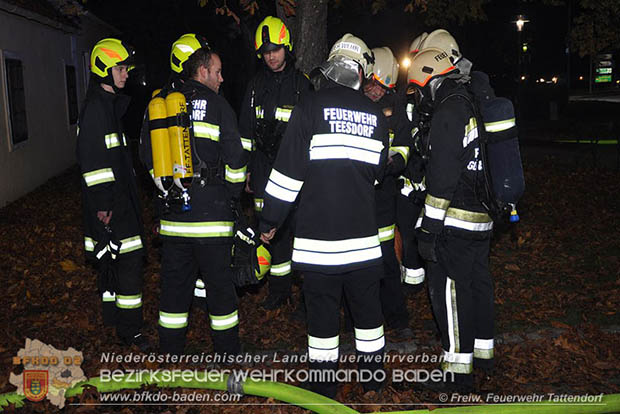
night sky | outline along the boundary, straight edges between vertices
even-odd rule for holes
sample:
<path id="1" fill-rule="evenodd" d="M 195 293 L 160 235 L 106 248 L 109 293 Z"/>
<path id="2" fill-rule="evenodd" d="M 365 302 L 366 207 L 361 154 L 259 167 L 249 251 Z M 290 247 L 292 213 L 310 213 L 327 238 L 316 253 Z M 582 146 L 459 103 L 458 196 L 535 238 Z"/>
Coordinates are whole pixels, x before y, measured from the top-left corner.
<path id="1" fill-rule="evenodd" d="M 212 0 L 202 9 L 195 0 L 153 2 L 144 0 L 129 1 L 115 0 L 89 0 L 85 5 L 96 14 L 121 30 L 123 38 L 134 45 L 145 64 L 147 91 L 142 91 L 145 96 L 165 82 L 169 72 L 168 60 L 170 44 L 183 33 L 194 32 L 205 35 L 222 56 L 224 65 L 224 77 L 223 92 L 234 108 L 238 108 L 247 83 L 260 63 L 247 40 L 252 39 L 255 28 L 263 17 L 276 11 L 262 8 L 256 16 L 246 16 L 241 27 L 236 26 L 232 18 L 214 15 Z M 528 51 L 524 59 L 524 70 L 531 79 L 559 77 L 560 81 L 556 88 L 563 86 L 567 63 L 566 47 L 567 29 L 567 7 L 543 5 L 538 2 L 524 2 L 513 0 L 489 2 L 485 7 L 486 20 L 467 23 L 461 26 L 454 24 L 445 26 L 456 38 L 464 55 L 474 63 L 474 69 L 488 72 L 499 94 L 511 97 L 514 92 L 519 45 L 515 21 L 517 14 L 524 14 L 528 20 L 522 33 L 522 41 L 528 43 Z M 351 32 L 364 39 L 370 47 L 389 46 L 400 60 L 404 57 L 413 38 L 423 31 L 431 31 L 439 27 L 427 27 L 418 15 L 403 12 L 401 7 L 386 8 L 374 16 L 367 9 L 344 7 L 336 10 L 330 7 L 328 19 L 328 38 L 330 45 L 344 33 Z M 580 73 L 587 75 L 587 61 L 573 54 L 571 62 L 571 70 L 576 80 Z M 574 87 L 587 87 L 573 82 Z"/>

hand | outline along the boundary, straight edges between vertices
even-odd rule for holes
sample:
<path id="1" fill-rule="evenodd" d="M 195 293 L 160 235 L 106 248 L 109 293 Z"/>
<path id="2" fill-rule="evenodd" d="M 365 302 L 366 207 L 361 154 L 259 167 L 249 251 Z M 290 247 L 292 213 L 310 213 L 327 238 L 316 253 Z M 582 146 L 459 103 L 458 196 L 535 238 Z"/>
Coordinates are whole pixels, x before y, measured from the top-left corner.
<path id="1" fill-rule="evenodd" d="M 418 251 L 420 255 L 425 261 L 432 262 L 438 262 L 436 251 L 436 243 L 437 235 L 428 232 L 424 230 L 417 230 L 416 234 L 418 245 Z"/>
<path id="2" fill-rule="evenodd" d="M 261 233 L 261 234 L 260 238 L 262 242 L 266 244 L 270 244 L 270 240 L 275 236 L 276 232 L 276 228 L 272 228 L 269 232 L 265 233 Z"/>
<path id="3" fill-rule="evenodd" d="M 246 173 L 245 191 L 247 193 L 253 194 L 254 193 L 251 188 L 250 185 L 250 179 L 251 173 Z"/>
<path id="4" fill-rule="evenodd" d="M 98 211 L 97 213 L 97 217 L 103 224 L 108 225 L 112 217 L 112 211 Z"/>

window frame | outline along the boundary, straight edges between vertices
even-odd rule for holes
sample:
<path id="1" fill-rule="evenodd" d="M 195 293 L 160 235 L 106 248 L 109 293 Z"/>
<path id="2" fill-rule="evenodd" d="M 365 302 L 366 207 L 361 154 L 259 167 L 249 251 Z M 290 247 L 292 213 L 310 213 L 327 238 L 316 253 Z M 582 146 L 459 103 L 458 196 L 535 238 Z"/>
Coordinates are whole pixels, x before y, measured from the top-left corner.
<path id="1" fill-rule="evenodd" d="M 29 143 L 31 138 L 28 123 L 28 114 L 26 98 L 26 65 L 24 64 L 24 60 L 20 53 L 7 50 L 0 50 L 1 77 L 3 92 L 2 100 L 4 109 L 4 114 L 6 121 L 7 143 L 9 152 L 13 152 L 25 146 Z M 26 118 L 25 122 L 26 126 L 26 139 L 17 143 L 14 142 L 13 137 L 13 123 L 11 111 L 11 106 L 9 92 L 9 81 L 6 63 L 7 59 L 17 60 L 21 63 L 22 75 L 22 79 L 24 87 L 24 109 L 26 114 Z"/>

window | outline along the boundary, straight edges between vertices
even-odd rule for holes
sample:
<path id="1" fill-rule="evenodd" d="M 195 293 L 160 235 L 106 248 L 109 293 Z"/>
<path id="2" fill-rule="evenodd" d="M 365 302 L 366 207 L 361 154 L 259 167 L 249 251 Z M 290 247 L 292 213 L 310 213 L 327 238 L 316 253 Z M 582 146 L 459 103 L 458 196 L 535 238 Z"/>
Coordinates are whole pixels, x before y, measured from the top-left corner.
<path id="1" fill-rule="evenodd" d="M 5 53 L 4 60 L 6 79 L 6 86 L 8 101 L 9 129 L 12 147 L 24 142 L 28 139 L 27 121 L 23 71 L 22 60 L 11 54 Z"/>
<path id="2" fill-rule="evenodd" d="M 78 119 L 78 107 L 77 88 L 76 71 L 75 66 L 69 65 L 65 65 L 66 84 L 67 98 L 69 121 L 70 125 L 76 124 Z"/>

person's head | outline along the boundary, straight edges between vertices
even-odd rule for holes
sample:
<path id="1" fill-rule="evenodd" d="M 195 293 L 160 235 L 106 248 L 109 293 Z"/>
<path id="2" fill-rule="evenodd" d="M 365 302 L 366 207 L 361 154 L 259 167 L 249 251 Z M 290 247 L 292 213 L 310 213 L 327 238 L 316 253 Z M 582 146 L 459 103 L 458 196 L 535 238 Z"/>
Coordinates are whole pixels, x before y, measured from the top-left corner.
<path id="1" fill-rule="evenodd" d="M 341 85 L 357 90 L 359 90 L 362 84 L 362 80 L 370 76 L 373 72 L 374 56 L 363 40 L 351 34 L 347 33 L 332 46 L 329 56 L 327 61 L 320 65 L 319 69 L 325 77 Z"/>
<path id="2" fill-rule="evenodd" d="M 289 30 L 281 19 L 271 16 L 267 16 L 258 26 L 255 33 L 255 49 L 258 57 L 263 59 L 267 67 L 274 72 L 281 72 L 286 66 L 286 58 L 287 53 L 291 53 L 293 49 Z"/>
<path id="3" fill-rule="evenodd" d="M 373 75 L 364 83 L 363 90 L 366 96 L 375 102 L 379 101 L 387 93 L 394 91 L 397 83 L 399 69 L 399 65 L 389 47 L 373 48 L 372 50 L 375 60 L 373 67 Z"/>
<path id="4" fill-rule="evenodd" d="M 92 76 L 107 90 L 111 92 L 115 92 L 125 87 L 126 82 L 128 78 L 128 72 L 134 68 L 135 58 L 135 52 L 132 47 L 115 38 L 106 38 L 98 42 L 93 48 L 90 59 L 90 67 Z"/>
<path id="5" fill-rule="evenodd" d="M 183 69 L 185 63 L 193 53 L 202 48 L 210 51 L 210 48 L 206 38 L 200 35 L 192 33 L 187 33 L 178 38 L 172 45 L 170 56 L 170 62 L 171 70 L 178 75 L 184 75 Z"/>
<path id="6" fill-rule="evenodd" d="M 419 94 L 421 102 L 423 100 L 434 102 L 436 93 L 448 74 L 453 73 L 456 69 L 450 60 L 448 53 L 442 50 L 435 48 L 422 49 L 412 60 L 408 72 L 408 85 L 414 87 Z"/>
<path id="7" fill-rule="evenodd" d="M 223 81 L 222 72 L 222 64 L 219 56 L 212 51 L 202 48 L 191 55 L 184 65 L 184 72 L 186 72 L 188 78 L 195 80 L 207 87 L 218 94 L 220 86 Z"/>

